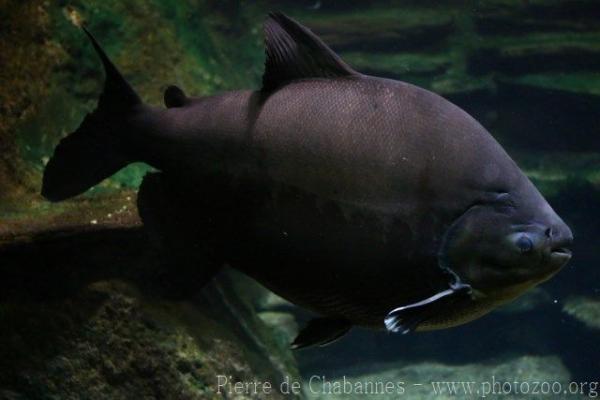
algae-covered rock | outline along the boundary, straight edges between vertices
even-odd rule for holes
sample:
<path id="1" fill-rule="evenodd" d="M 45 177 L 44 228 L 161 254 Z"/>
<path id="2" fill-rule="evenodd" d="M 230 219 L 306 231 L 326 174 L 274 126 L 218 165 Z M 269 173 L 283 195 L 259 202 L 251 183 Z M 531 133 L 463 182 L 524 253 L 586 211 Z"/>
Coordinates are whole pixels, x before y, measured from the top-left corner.
<path id="1" fill-rule="evenodd" d="M 428 49 L 443 43 L 454 30 L 454 22 L 451 13 L 436 12 L 427 9 L 411 8 L 402 9 L 374 7 L 362 12 L 336 14 L 304 13 L 303 21 L 308 25 L 333 48 L 337 51 L 359 51 L 395 53 L 409 49 Z"/>
<path id="2" fill-rule="evenodd" d="M 85 198 L 48 211 L 39 206 L 10 216 L 0 228 L 0 388 L 2 396 L 10 398 L 79 398 L 102 399 L 125 398 L 196 399 L 223 398 L 219 391 L 219 378 L 232 383 L 269 382 L 273 389 L 267 396 L 262 390 L 236 392 L 236 398 L 283 398 L 277 387 L 286 380 L 299 380 L 295 361 L 281 332 L 264 324 L 254 310 L 254 303 L 265 296 L 265 290 L 239 275 L 226 271 L 202 288 L 200 281 L 194 287 L 195 271 L 202 271 L 204 263 L 195 253 L 190 259 L 199 260 L 194 272 L 164 262 L 158 248 L 148 240 L 150 235 L 142 226 L 135 210 L 134 195 L 123 192 L 122 196 Z M 185 290 L 180 286 L 180 296 L 173 296 L 177 284 L 187 280 Z M 229 385 L 221 390 L 233 390 Z"/>
<path id="3" fill-rule="evenodd" d="M 284 364 L 269 363 L 278 359 L 276 347 L 264 347 L 273 343 L 265 341 L 264 330 L 259 329 L 250 336 L 232 327 L 226 315 L 243 311 L 229 308 L 232 294 L 222 287 L 222 282 L 216 282 L 195 300 L 183 302 L 167 301 L 144 296 L 133 285 L 120 281 L 98 281 L 84 288 L 72 297 L 39 304 L 37 311 L 29 305 L 2 303 L 2 310 L 2 369 L 1 385 L 28 398 L 74 398 L 107 399 L 124 398 L 201 399 L 222 398 L 217 384 L 220 375 L 241 382 L 270 381 L 275 386 L 287 376 L 293 376 L 295 371 Z M 236 398 L 266 398 L 263 394 L 244 393 Z M 275 392 L 268 398 L 283 398 Z M 6 327 L 9 322 L 13 326 L 9 332 Z M 25 312 L 29 319 L 23 319 Z"/>
<path id="4" fill-rule="evenodd" d="M 79 25 L 84 24 L 92 31 L 119 68 L 145 101 L 157 105 L 162 103 L 162 94 L 167 85 L 178 84 L 191 94 L 202 95 L 229 88 L 254 87 L 259 82 L 263 61 L 262 40 L 259 27 L 264 14 L 257 12 L 259 6 L 222 11 L 217 5 L 193 0 L 164 2 L 139 0 L 125 4 L 119 1 L 84 1 L 74 0 L 53 2 L 38 0 L 24 2 L 5 0 L 0 3 L 0 16 L 3 22 L 0 32 L 0 83 L 4 89 L 0 95 L 0 198 L 6 207 L 9 201 L 17 207 L 24 196 L 36 196 L 40 186 L 40 172 L 59 139 L 76 128 L 87 112 L 93 109 L 101 90 L 103 75 L 100 63 Z M 136 187 L 147 169 L 138 165 L 129 168 L 101 186 L 107 188 Z"/>
<path id="5" fill-rule="evenodd" d="M 307 397 L 311 399 L 377 399 L 390 400 L 404 397 L 416 399 L 497 398 L 520 399 L 529 398 L 536 392 L 540 395 L 550 395 L 554 398 L 584 398 L 583 394 L 578 392 L 578 388 L 574 389 L 575 393 L 567 393 L 570 380 L 570 374 L 559 358 L 552 356 L 541 357 L 523 356 L 505 360 L 496 360 L 487 364 L 452 365 L 433 362 L 424 362 L 412 365 L 378 365 L 376 375 L 364 370 L 336 370 L 334 375 L 314 375 L 305 381 Z"/>
<path id="6" fill-rule="evenodd" d="M 118 280 L 93 282 L 68 296 L 54 299 L 3 300 L 0 304 L 0 373 L 0 388 L 28 398 L 74 398 L 107 399 L 123 398 L 202 399 L 223 398 L 222 392 L 229 389 L 218 385 L 221 379 L 237 382 L 269 382 L 275 388 L 267 397 L 263 391 L 238 393 L 237 398 L 284 398 L 276 389 L 286 379 L 298 379 L 293 360 L 283 346 L 240 299 L 239 294 L 234 291 L 233 277 L 224 275 L 212 283 L 194 298 L 186 301 L 166 300 L 140 292 L 133 284 Z"/>
<path id="7" fill-rule="evenodd" d="M 575 296 L 568 298 L 563 307 L 563 311 L 583 323 L 588 327 L 594 329 L 600 329 L 600 299 L 580 296 Z"/>
<path id="8" fill-rule="evenodd" d="M 51 72 L 61 58 L 62 54 L 60 47 L 48 40 L 50 20 L 42 1 L 21 2 L 6 0 L 0 2 L 0 18 L 3 22 L 0 32 L 0 85 L 3 89 L 0 93 L 0 202 L 13 202 L 25 192 L 32 189 L 38 180 L 36 176 L 21 159 L 17 146 L 17 138 L 13 131 L 20 124 L 40 111 L 40 99 L 48 95 L 48 83 L 51 78 Z"/>
<path id="9" fill-rule="evenodd" d="M 353 66 L 366 73 L 401 79 L 429 88 L 450 98 L 474 114 L 506 145 L 522 149 L 587 151 L 599 147 L 596 133 L 600 86 L 597 72 L 600 30 L 593 22 L 599 7 L 593 2 L 520 2 L 487 0 L 472 8 L 450 1 L 429 3 L 403 2 L 364 2 L 342 6 L 327 2 L 259 2 L 252 4 L 234 1 L 223 4 L 193 0 L 160 2 L 151 0 L 139 0 L 127 5 L 117 1 L 68 1 L 2 2 L 0 12 L 6 24 L 0 36 L 0 52 L 4 66 L 0 74 L 1 84 L 12 89 L 0 95 L 0 145 L 3 150 L 0 172 L 0 195 L 18 202 L 19 194 L 35 192 L 39 185 L 39 173 L 59 138 L 74 129 L 94 105 L 101 87 L 102 73 L 97 58 L 76 24 L 85 23 L 143 98 L 151 104 L 161 104 L 163 89 L 170 84 L 177 84 L 193 95 L 209 94 L 226 89 L 258 87 L 263 64 L 261 23 L 268 11 L 282 9 L 316 31 Z M 127 169 L 100 186 L 102 190 L 137 186 L 146 170 L 138 165 Z M 561 110 L 549 115 L 548 110 Z"/>

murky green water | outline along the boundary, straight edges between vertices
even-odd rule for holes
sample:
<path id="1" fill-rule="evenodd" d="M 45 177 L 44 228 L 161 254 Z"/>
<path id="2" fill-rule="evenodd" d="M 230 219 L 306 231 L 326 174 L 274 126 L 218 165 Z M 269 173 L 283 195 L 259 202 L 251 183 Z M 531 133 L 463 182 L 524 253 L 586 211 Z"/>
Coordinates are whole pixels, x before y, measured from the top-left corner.
<path id="1" fill-rule="evenodd" d="M 3 205 L 1 216 L 27 223 L 52 209 L 37 196 L 41 172 L 59 138 L 77 127 L 85 114 L 94 108 L 104 78 L 95 54 L 75 24 L 83 20 L 146 102 L 159 105 L 166 85 L 175 84 L 198 96 L 234 89 L 259 87 L 264 63 L 262 23 L 269 10 L 281 10 L 311 28 L 356 70 L 368 74 L 406 81 L 439 93 L 470 113 L 495 136 L 574 231 L 573 260 L 559 274 L 511 304 L 469 324 L 447 330 L 403 336 L 358 329 L 330 346 L 299 351 L 285 361 L 298 367 L 305 397 L 312 399 L 363 398 L 384 399 L 411 398 L 557 398 L 596 397 L 600 380 L 600 65 L 600 3 L 593 0 L 561 1 L 554 0 L 408 1 L 335 1 L 331 0 L 267 1 L 136 0 L 131 2 L 99 1 L 16 2 L 0 1 L 0 17 L 5 16 L 7 29 L 0 28 L 1 59 L 8 60 L 0 75 L 4 93 L 0 95 L 0 144 L 5 151 L 0 170 Z M 277 342 L 291 341 L 309 314 L 261 291 L 253 299 L 260 318 L 274 329 Z M 87 196 L 105 195 L 137 188 L 149 167 L 135 163 L 92 190 Z M 7 373 L 0 382 L 7 390 L 35 398 L 47 398 L 40 392 L 63 393 L 40 384 L 40 391 L 27 392 L 27 384 Z M 190 384 L 190 398 L 213 398 L 215 382 L 191 374 L 187 379 L 205 382 Z M 240 381 L 262 376 L 258 367 Z M 263 346 L 260 355 L 268 358 L 269 348 Z M 16 333 L 8 329 L 4 339 Z M 227 357 L 245 357 L 235 352 Z"/>

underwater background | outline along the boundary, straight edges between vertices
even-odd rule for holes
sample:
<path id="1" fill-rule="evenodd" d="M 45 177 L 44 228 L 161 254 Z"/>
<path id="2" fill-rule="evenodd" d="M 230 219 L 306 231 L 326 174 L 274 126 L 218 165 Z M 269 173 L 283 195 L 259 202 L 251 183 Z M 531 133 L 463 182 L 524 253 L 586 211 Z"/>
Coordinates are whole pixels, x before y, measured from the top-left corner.
<path id="1" fill-rule="evenodd" d="M 513 382 L 509 392 L 496 394 L 503 398 L 596 398 L 600 379 L 600 69 L 600 2 L 593 0 L 480 0 L 217 1 L 189 0 L 55 0 L 0 0 L 0 313 L 0 399 L 155 399 L 284 398 L 333 399 L 356 398 L 396 399 L 483 398 L 485 383 Z M 407 81 L 439 93 L 472 114 L 495 136 L 574 231 L 573 260 L 558 275 L 511 304 L 469 324 L 447 330 L 403 336 L 357 329 L 330 346 L 293 352 L 287 346 L 310 316 L 234 271 L 225 271 L 202 291 L 194 285 L 194 271 L 178 269 L 176 263 L 163 257 L 142 227 L 136 212 L 135 191 L 149 167 L 134 164 L 75 200 L 51 205 L 40 197 L 41 172 L 59 138 L 74 130 L 96 103 L 104 79 L 100 63 L 78 25 L 84 22 L 146 102 L 159 105 L 165 88 L 174 83 L 193 96 L 259 86 L 264 62 L 262 23 L 269 11 L 280 10 L 311 28 L 349 64 L 362 73 Z M 219 375 L 231 382 L 270 382 L 280 390 L 284 383 L 302 382 L 302 391 L 295 394 L 246 390 L 239 394 L 218 386 Z M 358 382 L 403 382 L 403 393 L 359 393 Z M 548 384 L 552 393 L 533 393 L 535 382 Z M 353 385 L 349 393 L 336 390 L 345 379 Z M 470 390 L 460 382 L 477 382 Z M 452 390 L 444 383 L 459 382 Z"/>

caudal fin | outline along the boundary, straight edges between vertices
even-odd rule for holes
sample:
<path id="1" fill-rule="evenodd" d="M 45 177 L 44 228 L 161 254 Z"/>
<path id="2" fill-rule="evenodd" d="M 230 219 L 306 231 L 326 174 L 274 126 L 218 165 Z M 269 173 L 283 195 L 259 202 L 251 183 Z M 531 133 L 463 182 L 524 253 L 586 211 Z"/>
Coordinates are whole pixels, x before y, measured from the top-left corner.
<path id="1" fill-rule="evenodd" d="M 61 201 L 82 193 L 118 171 L 134 160 L 130 157 L 126 142 L 130 128 L 127 121 L 142 102 L 140 98 L 126 81 L 90 33 L 83 27 L 103 64 L 106 76 L 104 88 L 95 110 L 86 116 L 79 128 L 60 141 L 45 168 L 41 194 L 50 201 Z"/>

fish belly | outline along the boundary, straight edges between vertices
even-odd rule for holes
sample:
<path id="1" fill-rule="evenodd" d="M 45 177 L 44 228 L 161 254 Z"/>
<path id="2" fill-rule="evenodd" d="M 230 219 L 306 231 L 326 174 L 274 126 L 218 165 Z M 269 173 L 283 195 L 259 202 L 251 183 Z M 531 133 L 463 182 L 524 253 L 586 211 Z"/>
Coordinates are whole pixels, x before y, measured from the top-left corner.
<path id="1" fill-rule="evenodd" d="M 358 325 L 382 328 L 385 315 L 394 307 L 421 298 L 427 293 L 437 290 L 446 284 L 437 266 L 435 253 L 424 250 L 409 226 L 398 219 L 364 207 L 353 206 L 330 200 L 289 187 L 278 185 L 276 189 L 266 190 L 264 196 L 257 196 L 256 190 L 248 201 L 240 200 L 242 204 L 255 204 L 236 218 L 238 233 L 242 232 L 230 254 L 232 266 L 243 271 L 276 293 L 296 304 L 323 315 L 347 319 Z M 235 196 L 241 199 L 245 195 L 238 192 Z M 262 197 L 260 203 L 255 200 Z"/>

